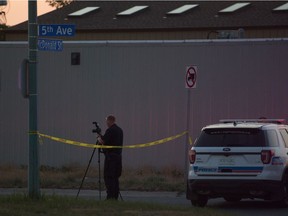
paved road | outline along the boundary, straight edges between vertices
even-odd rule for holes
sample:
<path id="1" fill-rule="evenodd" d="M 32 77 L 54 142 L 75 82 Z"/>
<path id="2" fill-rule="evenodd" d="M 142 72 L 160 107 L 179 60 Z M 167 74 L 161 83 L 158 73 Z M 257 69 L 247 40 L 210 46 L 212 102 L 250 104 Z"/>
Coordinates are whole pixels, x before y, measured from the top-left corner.
<path id="1" fill-rule="evenodd" d="M 221 199 L 213 199 L 209 201 L 207 207 L 210 208 L 215 209 L 226 212 L 232 215 L 239 216 L 245 216 L 249 215 L 258 216 L 288 216 L 288 208 L 279 208 L 274 204 L 270 202 L 265 202 L 261 200 L 245 200 L 240 202 L 234 203 L 229 203 Z M 193 208 L 189 201 L 185 197 L 184 193 L 180 194 L 173 192 L 150 192 L 128 191 L 122 191 L 121 194 L 124 201 L 134 201 L 149 202 L 165 204 L 172 205 L 179 205 Z M 51 195 L 61 195 L 73 197 L 77 198 L 76 197 L 78 190 L 65 189 L 42 189 L 41 192 L 42 194 Z M 81 190 L 79 196 L 79 197 L 83 198 L 99 200 L 99 192 L 95 190 Z M 27 189 L 0 189 L 0 194 L 27 193 Z M 102 191 L 101 195 L 101 199 L 105 199 L 106 193 Z"/>

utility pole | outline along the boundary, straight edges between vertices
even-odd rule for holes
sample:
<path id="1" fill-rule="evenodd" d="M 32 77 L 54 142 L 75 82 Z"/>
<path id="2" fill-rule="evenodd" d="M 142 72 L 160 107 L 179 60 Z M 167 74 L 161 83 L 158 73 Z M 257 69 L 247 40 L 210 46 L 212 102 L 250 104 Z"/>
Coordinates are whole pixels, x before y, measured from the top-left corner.
<path id="1" fill-rule="evenodd" d="M 39 172 L 38 139 L 37 110 L 37 34 L 38 36 L 37 27 L 37 0 L 28 0 L 28 32 L 29 54 L 29 114 L 29 165 L 28 169 L 29 175 L 28 183 L 29 197 L 32 198 L 36 198 L 36 199 L 40 197 L 39 182 Z"/>

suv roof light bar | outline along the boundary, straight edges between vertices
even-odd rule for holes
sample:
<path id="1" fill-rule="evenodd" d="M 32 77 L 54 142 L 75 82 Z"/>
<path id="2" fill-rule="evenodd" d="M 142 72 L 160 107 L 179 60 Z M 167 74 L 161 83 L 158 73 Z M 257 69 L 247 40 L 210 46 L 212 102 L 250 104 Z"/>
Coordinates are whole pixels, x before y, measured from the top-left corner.
<path id="1" fill-rule="evenodd" d="M 283 124 L 285 123 L 285 119 L 265 119 L 259 118 L 261 119 L 226 119 L 220 120 L 220 123 L 235 123 L 233 124 L 242 123 L 270 123 L 279 124 Z"/>

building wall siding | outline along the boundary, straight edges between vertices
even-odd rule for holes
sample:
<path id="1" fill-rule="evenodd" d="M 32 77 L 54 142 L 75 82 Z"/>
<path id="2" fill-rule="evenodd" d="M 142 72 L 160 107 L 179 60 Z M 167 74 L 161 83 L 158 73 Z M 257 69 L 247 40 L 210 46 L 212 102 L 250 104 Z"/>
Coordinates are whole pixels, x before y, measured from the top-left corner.
<path id="1" fill-rule="evenodd" d="M 38 108 L 39 131 L 49 135 L 89 143 L 95 143 L 96 135 L 92 133 L 92 121 L 98 121 L 104 133 L 106 128 L 105 117 L 112 113 L 116 115 L 118 124 L 124 129 L 124 145 L 144 143 L 168 137 L 185 131 L 187 122 L 187 103 L 188 91 L 185 87 L 185 66 L 196 65 L 198 69 L 197 88 L 190 91 L 191 104 L 189 124 L 191 138 L 195 140 L 203 126 L 214 123 L 223 118 L 256 118 L 262 116 L 273 118 L 288 118 L 286 97 L 288 76 L 287 69 L 288 39 L 277 40 L 177 41 L 159 41 L 119 42 L 113 41 L 65 42 L 63 52 L 38 52 Z M 17 88 L 18 76 L 18 68 L 23 58 L 27 57 L 27 44 L 2 43 L 0 64 L 1 78 L 0 103 L 0 164 L 12 163 L 19 164 L 28 164 L 28 100 L 22 98 Z M 123 162 L 126 167 L 152 166 L 157 167 L 171 166 L 184 168 L 186 161 L 186 153 L 189 146 L 186 142 L 186 137 L 157 146 L 135 149 L 124 149 L 123 154 Z M 86 165 L 92 152 L 91 148 L 73 146 L 44 139 L 40 147 L 40 161 L 42 165 L 59 166 L 75 163 Z M 71 65 L 71 52 L 79 52 L 81 56 L 81 65 Z"/>

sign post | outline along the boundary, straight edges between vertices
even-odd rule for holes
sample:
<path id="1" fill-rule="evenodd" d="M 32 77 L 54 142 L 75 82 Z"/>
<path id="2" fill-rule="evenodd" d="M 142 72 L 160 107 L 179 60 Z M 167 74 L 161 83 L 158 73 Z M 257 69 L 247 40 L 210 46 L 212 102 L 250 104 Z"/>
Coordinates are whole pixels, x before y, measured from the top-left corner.
<path id="1" fill-rule="evenodd" d="M 29 55 L 29 116 L 29 160 L 28 171 L 29 175 L 28 184 L 29 198 L 40 198 L 39 179 L 39 168 L 38 141 L 38 137 L 37 130 L 38 132 L 37 117 L 37 72 L 37 0 L 30 0 L 28 7 L 28 24 L 29 22 L 28 29 Z"/>
<path id="2" fill-rule="evenodd" d="M 190 115 L 191 103 L 190 101 L 191 89 L 195 89 L 196 88 L 197 72 L 197 67 L 195 66 L 188 66 L 186 67 L 185 82 L 185 88 L 187 88 L 187 113 L 186 120 L 187 118 L 186 125 L 186 132 L 187 130 L 186 139 L 186 143 L 189 143 L 189 139 L 190 123 Z M 185 175 L 187 175 L 188 169 L 188 149 L 186 146 L 185 151 Z M 187 180 L 187 176 L 185 176 L 186 178 Z"/>
<path id="3" fill-rule="evenodd" d="M 37 92 L 37 53 L 38 49 L 41 50 L 58 51 L 62 51 L 63 49 L 62 41 L 58 40 L 54 40 L 44 39 L 39 40 L 37 35 L 44 36 L 74 36 L 75 32 L 75 25 L 40 25 L 38 29 L 37 20 L 37 0 L 28 0 L 28 28 L 29 60 L 28 64 L 29 78 L 28 94 L 29 100 L 29 152 L 28 175 L 28 192 L 30 198 L 40 198 L 40 185 L 39 181 L 40 177 L 39 166 L 39 157 L 38 134 L 38 121 Z"/>

